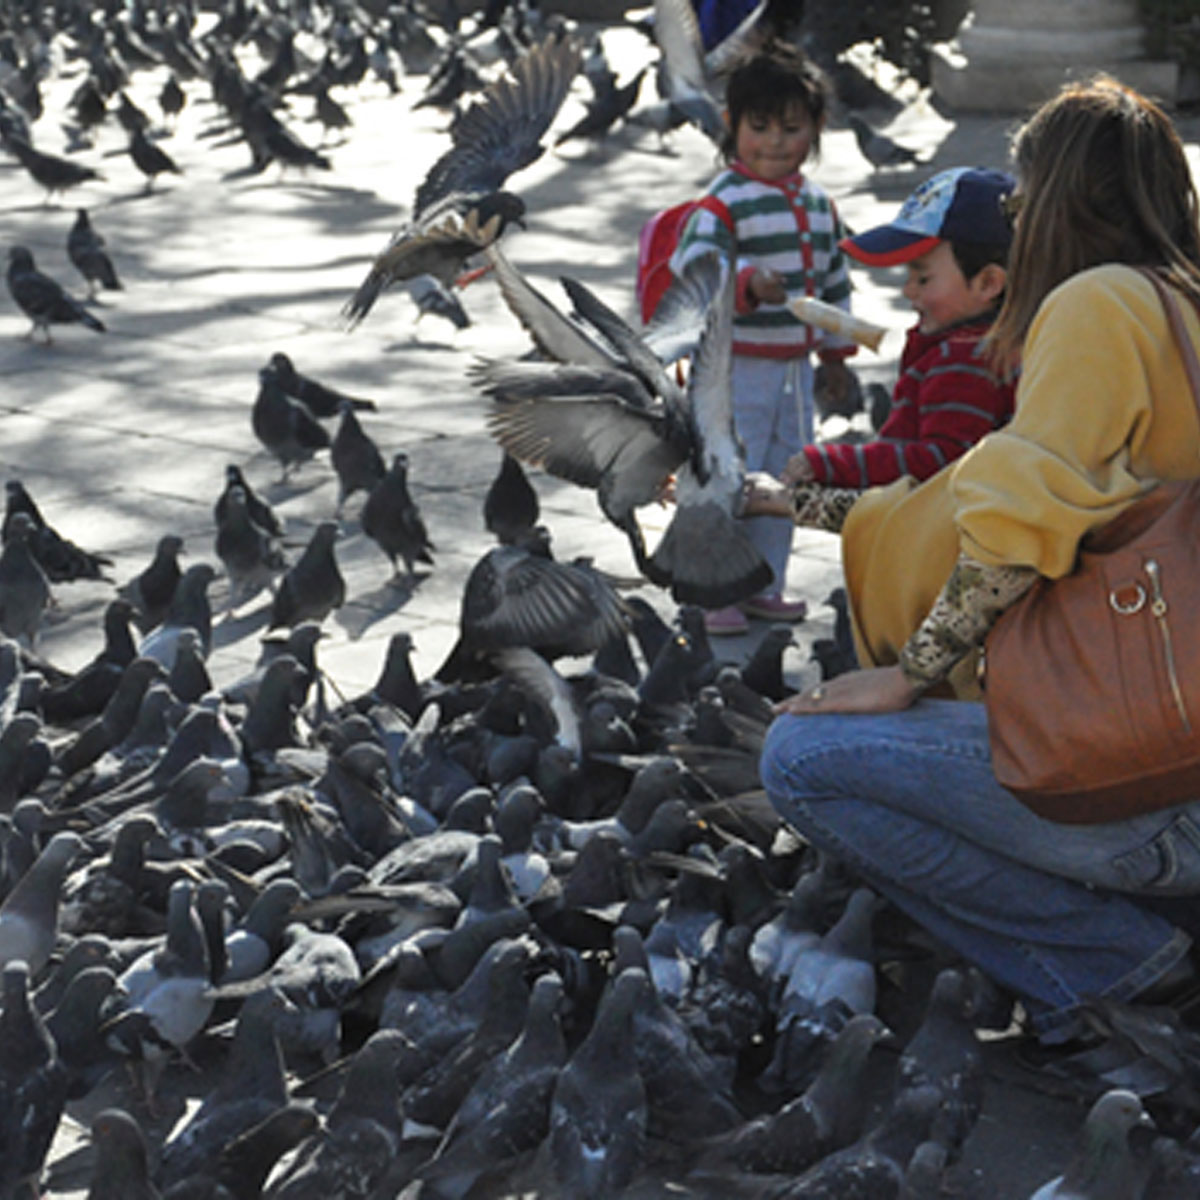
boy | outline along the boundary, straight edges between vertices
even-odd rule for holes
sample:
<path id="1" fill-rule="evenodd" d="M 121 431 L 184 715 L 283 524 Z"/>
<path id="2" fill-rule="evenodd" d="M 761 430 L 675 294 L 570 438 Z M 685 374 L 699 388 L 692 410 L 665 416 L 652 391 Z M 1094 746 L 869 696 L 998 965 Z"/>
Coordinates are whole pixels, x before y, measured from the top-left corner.
<path id="1" fill-rule="evenodd" d="M 1007 174 L 986 169 L 954 168 L 933 176 L 909 195 L 894 222 L 842 240 L 841 246 L 852 258 L 871 266 L 907 265 L 907 279 L 902 292 L 917 311 L 918 323 L 908 333 L 889 415 L 874 441 L 863 444 L 810 444 L 790 459 L 780 478 L 789 485 L 807 482 L 853 489 L 889 483 L 905 474 L 925 480 L 1011 417 L 1015 384 L 990 364 L 982 344 L 1003 297 L 1011 229 L 1004 208 L 1016 182 Z"/>

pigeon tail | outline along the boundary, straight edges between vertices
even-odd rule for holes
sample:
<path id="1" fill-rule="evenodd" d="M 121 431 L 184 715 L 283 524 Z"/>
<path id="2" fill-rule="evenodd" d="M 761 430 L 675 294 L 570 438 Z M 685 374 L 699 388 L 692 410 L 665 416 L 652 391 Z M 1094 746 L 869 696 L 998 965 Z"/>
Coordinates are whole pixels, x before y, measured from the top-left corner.
<path id="1" fill-rule="evenodd" d="M 716 502 L 680 506 L 650 559 L 651 568 L 669 580 L 672 597 L 680 604 L 695 604 L 708 609 L 722 608 L 763 591 L 771 585 L 774 573 L 732 516 Z"/>

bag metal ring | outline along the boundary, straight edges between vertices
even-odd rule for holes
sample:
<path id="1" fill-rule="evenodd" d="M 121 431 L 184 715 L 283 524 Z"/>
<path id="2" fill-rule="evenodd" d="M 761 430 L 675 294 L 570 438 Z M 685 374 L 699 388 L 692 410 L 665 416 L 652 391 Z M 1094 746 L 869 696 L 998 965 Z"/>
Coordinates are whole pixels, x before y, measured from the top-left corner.
<path id="1" fill-rule="evenodd" d="M 1146 601 L 1146 592 L 1140 584 L 1135 583 L 1131 586 L 1127 585 L 1119 589 L 1110 590 L 1109 600 L 1111 607 L 1118 613 L 1122 615 L 1132 615 L 1138 612 L 1144 605 Z"/>

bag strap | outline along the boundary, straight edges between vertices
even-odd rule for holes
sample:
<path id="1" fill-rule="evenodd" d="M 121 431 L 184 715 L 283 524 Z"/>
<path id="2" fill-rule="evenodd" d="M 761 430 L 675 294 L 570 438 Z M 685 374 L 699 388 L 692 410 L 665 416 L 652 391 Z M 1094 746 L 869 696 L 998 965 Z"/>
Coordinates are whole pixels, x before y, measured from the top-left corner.
<path id="1" fill-rule="evenodd" d="M 1158 272 L 1151 268 L 1139 268 L 1140 272 L 1148 278 L 1154 287 L 1165 309 L 1172 333 L 1182 356 L 1194 403 L 1200 417 L 1200 357 L 1186 328 L 1174 288 L 1168 287 Z"/>
<path id="2" fill-rule="evenodd" d="M 703 208 L 719 219 L 732 235 L 736 233 L 732 215 L 726 204 L 718 197 L 707 192 L 697 200 L 697 207 Z"/>

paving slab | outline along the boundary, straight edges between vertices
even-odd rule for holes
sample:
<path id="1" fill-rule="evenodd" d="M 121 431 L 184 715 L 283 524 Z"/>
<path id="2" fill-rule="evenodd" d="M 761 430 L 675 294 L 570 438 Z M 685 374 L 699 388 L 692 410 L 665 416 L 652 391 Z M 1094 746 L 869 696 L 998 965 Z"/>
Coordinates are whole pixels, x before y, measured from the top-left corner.
<path id="1" fill-rule="evenodd" d="M 106 176 L 49 203 L 15 163 L 0 161 L 4 241 L 30 245 L 41 268 L 81 296 L 84 286 L 65 254 L 76 206 L 87 206 L 126 284 L 94 306 L 109 332 L 59 328 L 50 347 L 22 340 L 28 324 L 6 295 L 0 301 L 0 471 L 23 480 L 59 532 L 114 559 L 112 579 L 120 583 L 145 566 L 161 533 L 181 533 L 191 561 L 214 560 L 212 506 L 232 461 L 278 510 L 296 546 L 335 511 L 336 483 L 325 455 L 300 468 L 286 483 L 250 431 L 258 370 L 275 350 L 288 352 L 301 370 L 379 404 L 362 421 L 387 457 L 402 449 L 411 457 L 411 484 L 437 548 L 435 566 L 418 581 L 398 586 L 386 558 L 357 525 L 361 495 L 347 504 L 336 552 L 348 586 L 348 604 L 330 620 L 318 656 L 344 694 L 373 683 L 393 632 L 412 633 L 418 676 L 431 675 L 455 641 L 462 582 L 490 544 L 480 507 L 501 456 L 484 429 L 484 407 L 466 377 L 474 358 L 522 354 L 529 341 L 486 279 L 462 295 L 473 324 L 462 332 L 417 311 L 401 288 L 386 294 L 359 328 L 347 332 L 340 309 L 410 208 L 416 185 L 446 145 L 447 113 L 413 107 L 423 80 L 406 78 L 397 97 L 371 79 L 339 96 L 355 122 L 346 140 L 325 145 L 333 171 L 248 173 L 249 153 L 228 131 L 203 82 L 187 83 L 188 104 L 163 145 L 183 169 L 147 192 L 115 123 L 105 124 L 80 157 Z M 529 229 L 506 237 L 506 252 L 539 288 L 558 300 L 561 274 L 579 277 L 617 310 L 632 316 L 636 234 L 654 211 L 700 191 L 719 165 L 710 143 L 687 128 L 660 145 L 655 134 L 625 126 L 598 147 L 571 143 L 547 154 L 511 181 L 529 205 Z M 852 229 L 885 221 L 920 178 L 954 164 L 1003 165 L 1012 118 L 947 115 L 910 87 L 886 132 L 923 153 L 918 168 L 875 173 L 858 153 L 851 132 L 834 119 L 811 173 L 831 192 Z M 1080 1104 L 1008 1078 L 996 1082 L 960 1173 L 961 1196 L 1024 1197 L 1066 1160 L 1082 1115 Z M 626 542 L 600 515 L 593 494 L 533 473 L 560 557 L 585 554 L 618 576 L 634 572 Z M 832 632 L 832 611 L 822 602 L 841 579 L 838 539 L 816 531 L 797 531 L 790 584 L 811 606 L 785 664 L 796 687 L 815 681 L 810 642 Z M 56 587 L 57 608 L 42 633 L 42 653 L 67 667 L 82 665 L 100 645 L 100 618 L 113 584 L 90 582 Z M 898 274 L 854 269 L 855 311 L 889 328 L 879 354 L 863 351 L 855 362 L 865 380 L 891 384 L 909 316 Z M 256 659 L 270 605 L 265 593 L 229 616 L 218 584 L 211 672 L 218 685 L 239 678 Z M 67 142 L 57 122 L 81 76 L 76 62 L 55 75 L 34 133 L 38 146 L 59 153 Z M 609 27 L 604 45 L 623 78 L 649 57 L 638 34 Z M 297 97 L 285 119 L 309 145 L 322 140 L 308 99 Z M 165 71 L 138 71 L 129 94 L 151 114 Z M 754 621 L 749 635 L 719 642 L 719 656 L 742 661 L 766 627 Z M 562 128 L 582 114 L 585 86 L 578 80 L 559 120 Z M 675 608 L 662 592 L 647 585 L 638 591 L 669 618 Z M 1195 166 L 1197 121 L 1180 122 Z M 645 511 L 647 531 L 657 537 L 666 515 Z M 85 1106 L 72 1110 L 71 1122 L 87 1122 Z"/>

